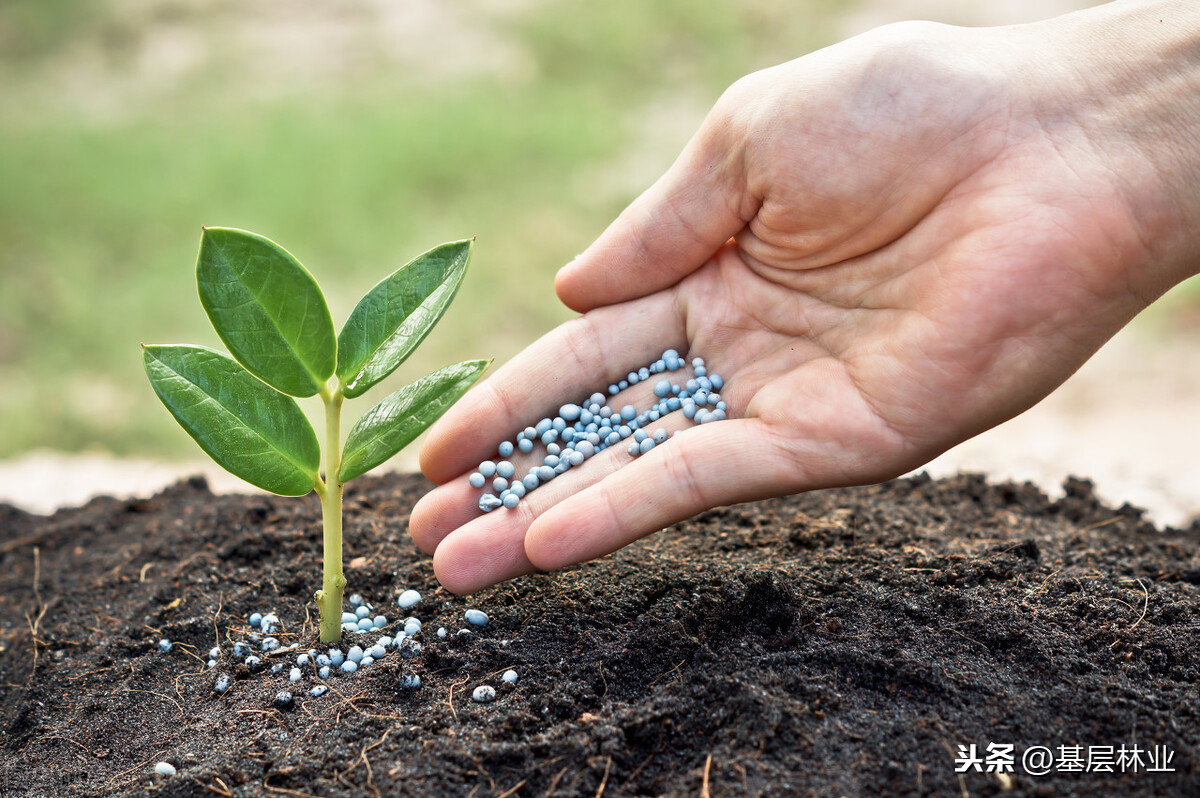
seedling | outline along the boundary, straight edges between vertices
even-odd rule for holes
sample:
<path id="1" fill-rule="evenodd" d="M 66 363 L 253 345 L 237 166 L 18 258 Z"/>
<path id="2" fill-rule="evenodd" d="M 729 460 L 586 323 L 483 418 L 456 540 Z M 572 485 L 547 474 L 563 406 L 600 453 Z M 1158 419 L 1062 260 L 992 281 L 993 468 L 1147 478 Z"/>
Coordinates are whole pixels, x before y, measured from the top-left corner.
<path id="1" fill-rule="evenodd" d="M 355 423 L 342 446 L 340 426 L 342 400 L 359 396 L 395 370 L 412 353 L 446 311 L 464 277 L 473 246 L 472 239 L 443 244 L 423 254 L 382 280 L 359 302 L 336 337 L 326 300 L 314 278 L 291 254 L 263 236 L 230 228 L 205 228 L 196 265 L 200 300 L 213 326 L 233 357 L 210 348 L 190 345 L 143 345 L 144 365 L 154 390 L 179 423 L 219 465 L 250 483 L 275 494 L 297 497 L 315 491 L 322 501 L 324 586 L 314 594 L 320 610 L 320 639 L 332 643 L 340 638 L 345 579 L 342 568 L 342 500 L 344 484 L 388 460 L 427 428 L 474 383 L 491 361 L 471 360 L 448 366 L 414 381 L 375 404 Z M 323 453 L 316 434 L 293 397 L 321 396 L 325 413 L 325 444 Z"/>

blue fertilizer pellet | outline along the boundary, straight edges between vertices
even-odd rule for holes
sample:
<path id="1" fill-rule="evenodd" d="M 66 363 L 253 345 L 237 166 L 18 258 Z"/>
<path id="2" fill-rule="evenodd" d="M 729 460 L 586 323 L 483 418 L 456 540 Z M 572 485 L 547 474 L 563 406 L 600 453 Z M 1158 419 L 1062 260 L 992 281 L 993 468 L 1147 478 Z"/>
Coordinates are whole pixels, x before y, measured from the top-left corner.
<path id="1" fill-rule="evenodd" d="M 655 401 L 639 414 L 635 405 L 608 406 L 608 398 L 639 382 L 649 381 L 652 375 L 685 368 L 689 362 L 672 349 L 666 349 L 660 358 L 627 374 L 626 378 L 607 385 L 607 393 L 598 390 L 581 402 L 560 405 L 557 416 L 543 418 L 516 434 L 513 441 L 500 442 L 496 450 L 503 459 L 518 450 L 524 454 L 532 454 L 539 444 L 545 448 L 544 465 L 531 467 L 522 481 L 515 478 L 516 467 L 506 460 L 481 462 L 479 471 L 469 475 L 469 484 L 478 489 L 493 489 L 479 497 L 479 508 L 486 512 L 498 507 L 515 508 L 524 495 L 572 467 L 578 466 L 591 456 L 632 436 L 629 452 L 641 454 L 666 441 L 672 434 L 661 428 L 650 437 L 640 429 L 682 409 L 685 417 L 699 424 L 725 419 L 728 410 L 719 393 L 724 381 L 716 374 L 709 375 L 703 357 L 691 357 L 693 377 L 679 377 L 684 386 L 667 379 L 656 379 L 653 388 Z"/>

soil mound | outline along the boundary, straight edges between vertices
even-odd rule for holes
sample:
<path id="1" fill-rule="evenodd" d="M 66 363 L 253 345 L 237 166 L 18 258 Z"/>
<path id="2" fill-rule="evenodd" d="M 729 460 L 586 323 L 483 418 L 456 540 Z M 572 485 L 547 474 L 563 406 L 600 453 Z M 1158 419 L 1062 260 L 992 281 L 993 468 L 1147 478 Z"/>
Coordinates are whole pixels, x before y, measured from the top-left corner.
<path id="1" fill-rule="evenodd" d="M 824 491 L 709 511 L 602 560 L 557 573 L 532 575 L 464 599 L 442 591 L 406 532 L 409 508 L 429 486 L 419 476 L 389 476 L 358 479 L 347 488 L 345 523 L 348 593 L 359 593 L 392 621 L 387 631 L 344 640 L 342 648 L 392 633 L 407 614 L 423 620 L 421 655 L 406 659 L 394 650 L 360 672 L 320 680 L 309 666 L 294 684 L 287 676 L 297 654 L 317 645 L 311 594 L 320 581 L 320 520 L 317 500 L 211 494 L 202 480 L 187 480 L 147 500 L 100 499 L 45 519 L 0 505 L 0 793 L 7 795 L 338 796 L 917 795 L 1200 795 L 1200 603 L 1200 528 L 1157 530 L 1135 508 L 1102 506 L 1086 481 L 1069 480 L 1065 497 L 1053 502 L 1031 485 L 990 484 L 979 476 L 900 480 L 872 487 Z M 283 671 L 253 673 L 232 658 L 232 643 L 250 638 L 249 613 L 274 611 L 282 621 Z M 486 610 L 491 623 L 460 635 L 469 606 Z M 412 610 L 398 610 L 394 598 L 407 587 L 425 596 Z M 475 703 L 471 691 L 484 683 L 497 689 L 494 702 Z M 296 695 L 290 709 L 272 703 L 284 688 Z M 211 689 L 220 672 L 233 678 L 224 695 Z M 160 760 L 176 766 L 175 776 L 155 776 Z M 223 652 L 213 670 L 204 664 L 215 645 Z M 405 675 L 419 675 L 420 688 L 402 687 Z M 519 673 L 515 685 L 500 679 L 510 667 Z"/>

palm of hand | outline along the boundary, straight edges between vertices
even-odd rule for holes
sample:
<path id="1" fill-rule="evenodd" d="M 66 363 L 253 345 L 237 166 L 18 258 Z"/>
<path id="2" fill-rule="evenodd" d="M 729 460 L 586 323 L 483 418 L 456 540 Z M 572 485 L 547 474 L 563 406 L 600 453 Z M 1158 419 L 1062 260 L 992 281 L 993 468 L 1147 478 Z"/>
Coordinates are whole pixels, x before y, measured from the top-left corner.
<path id="1" fill-rule="evenodd" d="M 873 79 L 855 83 L 862 60 L 836 47 L 742 82 L 729 92 L 676 165 L 558 279 L 560 297 L 588 315 L 539 341 L 450 412 L 434 431 L 422 454 L 426 472 L 437 481 L 452 480 L 488 455 L 490 446 L 550 408 L 628 369 L 631 354 L 672 345 L 702 354 L 726 379 L 725 397 L 736 419 L 692 430 L 635 462 L 614 451 L 529 496 L 519 510 L 476 517 L 461 477 L 433 492 L 413 510 L 413 537 L 434 555 L 438 577 L 451 589 L 469 591 L 538 567 L 554 568 L 600 555 L 710 506 L 820 487 L 878 481 L 907 471 L 956 443 L 1021 411 L 1053 389 L 1145 303 L 1111 288 L 1111 271 L 1134 256 L 1139 243 L 1118 194 L 1083 142 L 1065 139 L 969 70 L 913 60 L 888 66 L 888 47 L 874 44 Z M 578 379 L 547 394 L 538 369 L 572 362 Z M 469 429 L 466 418 L 491 417 L 486 429 Z"/>

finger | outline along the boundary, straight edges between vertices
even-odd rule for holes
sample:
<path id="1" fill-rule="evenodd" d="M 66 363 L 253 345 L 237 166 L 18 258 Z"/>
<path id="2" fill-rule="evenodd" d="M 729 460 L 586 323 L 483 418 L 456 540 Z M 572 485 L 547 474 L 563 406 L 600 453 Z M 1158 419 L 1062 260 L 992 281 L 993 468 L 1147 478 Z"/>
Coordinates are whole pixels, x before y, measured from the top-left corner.
<path id="1" fill-rule="evenodd" d="M 470 486 L 464 475 L 427 493 L 418 500 L 410 513 L 409 532 L 415 544 L 427 554 L 433 554 L 439 544 L 450 532 L 480 516 L 478 505 L 480 490 Z"/>
<path id="2" fill-rule="evenodd" d="M 671 293 L 662 293 L 624 304 L 599 309 L 565 323 L 536 341 L 455 403 L 430 430 L 419 454 L 421 469 L 433 482 L 442 484 L 476 467 L 482 460 L 496 457 L 496 446 L 545 416 L 554 417 L 562 404 L 578 402 L 596 392 L 606 392 L 608 386 L 655 359 L 667 348 L 686 349 L 687 340 L 683 318 Z"/>
<path id="3" fill-rule="evenodd" d="M 620 469 L 630 458 L 624 447 L 615 445 L 599 453 L 581 466 L 571 469 L 531 492 L 513 509 L 500 509 L 481 515 L 476 508 L 473 518 L 450 530 L 436 546 L 433 563 L 436 576 L 444 587 L 455 593 L 471 593 L 496 583 L 536 570 L 525 554 L 524 539 L 526 531 L 533 520 L 559 502 Z M 471 499 L 472 507 L 478 494 L 477 490 Z M 448 508 L 453 514 L 458 508 Z"/>
<path id="4" fill-rule="evenodd" d="M 465 476 L 461 476 L 434 489 L 421 498 L 413 508 L 409 524 L 410 533 L 418 547 L 431 555 L 443 539 L 459 528 L 483 516 L 478 506 L 479 497 L 485 489 L 471 488 Z M 584 463 L 555 478 L 550 484 L 538 488 L 519 506 L 526 509 L 549 507 L 548 499 L 558 500 L 599 480 L 629 459 L 627 448 L 619 445 L 606 449 Z M 641 408 L 657 401 L 650 381 L 643 381 L 609 398 L 609 406 L 614 408 L 629 404 Z M 530 467 L 544 464 L 545 449 L 539 444 L 530 455 L 510 455 L 507 459 L 513 463 L 518 475 L 527 473 Z M 648 433 L 662 427 L 669 432 L 692 424 L 679 413 L 672 413 L 647 428 Z M 498 509 L 486 517 L 506 516 L 510 511 Z M 612 452 L 624 453 L 614 459 Z"/>
<path id="5" fill-rule="evenodd" d="M 543 513 L 532 522 L 525 536 L 525 553 L 532 566 L 552 570 L 608 554 L 644 536 L 713 507 L 837 484 L 837 454 L 824 444 L 813 440 L 785 447 L 761 419 L 752 418 L 723 421 L 686 430 L 614 474 Z"/>
<path id="6" fill-rule="evenodd" d="M 757 211 L 757 201 L 746 195 L 740 144 L 731 118 L 715 108 L 670 169 L 652 186 L 625 209 L 586 251 L 559 271 L 555 284 L 557 294 L 566 305 L 580 312 L 650 294 L 671 286 L 702 265 L 720 246 L 744 227 Z"/>

